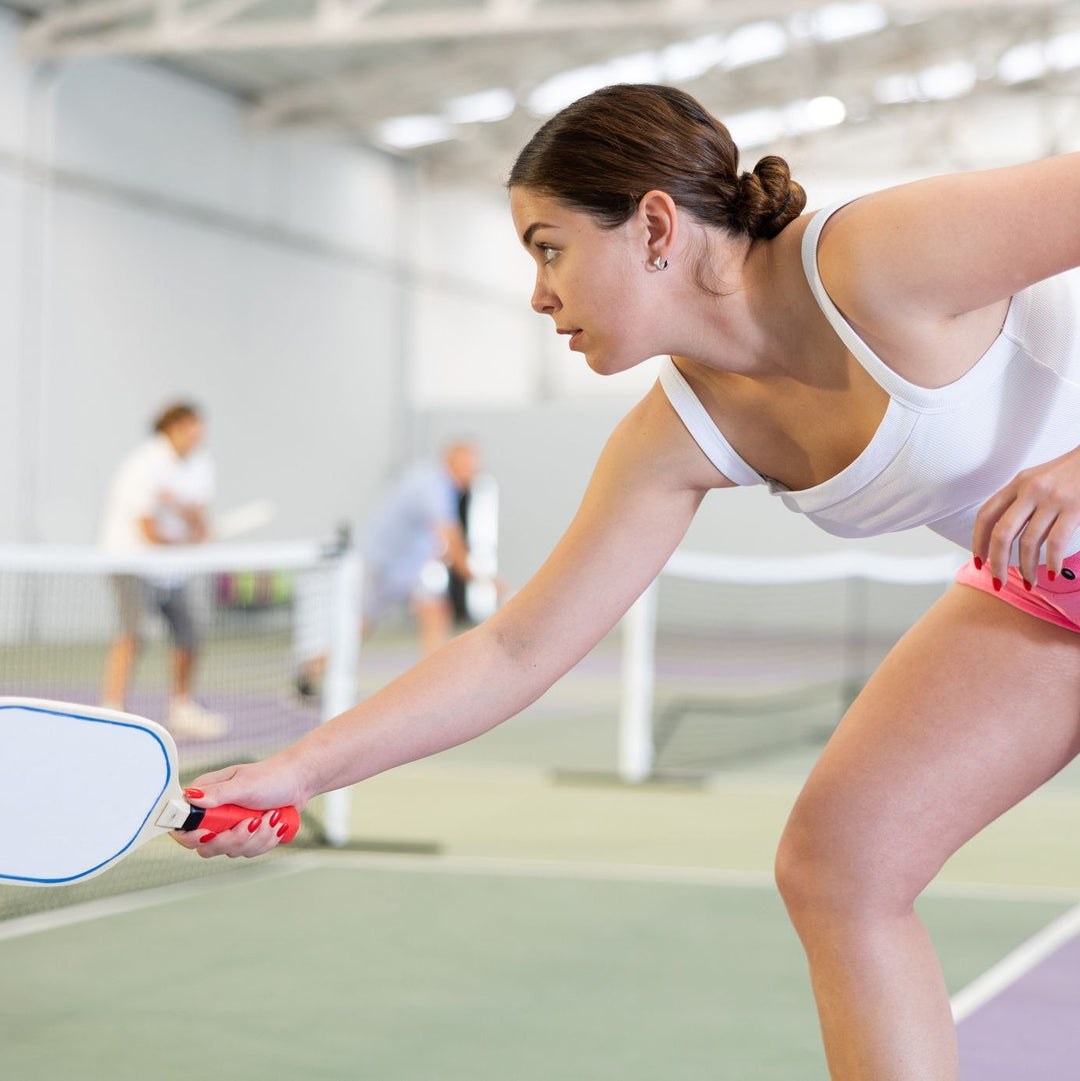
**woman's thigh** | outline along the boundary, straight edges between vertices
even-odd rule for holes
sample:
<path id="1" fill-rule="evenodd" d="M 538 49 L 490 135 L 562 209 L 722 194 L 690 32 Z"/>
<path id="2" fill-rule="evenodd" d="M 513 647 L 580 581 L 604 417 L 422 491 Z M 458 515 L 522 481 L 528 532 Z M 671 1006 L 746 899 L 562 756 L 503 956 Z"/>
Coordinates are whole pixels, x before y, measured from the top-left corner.
<path id="1" fill-rule="evenodd" d="M 951 854 L 987 824 L 1055 774 L 1080 751 L 1080 634 L 1043 622 L 988 595 L 963 586 L 954 586 L 897 644 L 852 705 L 823 752 L 793 810 L 781 849 L 780 872 L 799 867 L 795 879 L 811 880 L 815 893 L 832 890 L 852 903 L 873 900 L 893 904 L 908 904 Z"/>

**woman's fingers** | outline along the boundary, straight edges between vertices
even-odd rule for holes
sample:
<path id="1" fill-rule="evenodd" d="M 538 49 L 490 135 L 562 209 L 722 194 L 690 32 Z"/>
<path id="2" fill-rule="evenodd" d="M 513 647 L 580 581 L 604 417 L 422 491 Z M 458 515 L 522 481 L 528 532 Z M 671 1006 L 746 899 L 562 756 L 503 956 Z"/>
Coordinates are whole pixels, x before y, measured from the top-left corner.
<path id="1" fill-rule="evenodd" d="M 197 848 L 199 842 L 198 831 L 191 831 L 171 830 L 170 835 L 178 844 L 188 849 L 193 849 Z"/>
<path id="2" fill-rule="evenodd" d="M 200 828 L 188 834 L 177 831 L 173 831 L 174 838 L 185 847 L 193 849 L 203 858 L 225 855 L 229 858 L 253 858 L 265 853 L 280 843 L 281 824 L 271 824 L 273 812 L 268 811 L 242 821 L 230 829 L 215 833 Z"/>
<path id="3" fill-rule="evenodd" d="M 1063 560 L 1070 554 L 1068 544 L 1080 526 L 1080 509 L 1060 513 L 1048 533 L 1045 543 L 1045 564 L 1048 574 L 1052 578 L 1061 573 Z"/>
<path id="4" fill-rule="evenodd" d="M 1015 501 L 1015 481 L 984 502 L 976 517 L 973 533 L 972 551 L 977 564 L 988 564 L 991 560 L 991 545 L 993 536 L 1002 516 Z"/>
<path id="5" fill-rule="evenodd" d="M 192 788 L 199 788 L 229 780 L 235 776 L 239 767 L 234 765 L 203 774 L 196 778 L 192 783 Z"/>
<path id="6" fill-rule="evenodd" d="M 1014 549 L 1018 552 L 1020 570 L 1025 582 L 1034 586 L 1040 562 L 1045 562 L 1048 571 L 1054 575 L 1060 572 L 1062 560 L 1069 554 L 1069 544 L 1080 523 L 1080 449 L 1046 463 L 1022 471 L 1008 484 L 988 498 L 977 513 L 973 531 L 972 550 L 977 565 L 988 563 L 996 584 L 1005 580 Z"/>
<path id="7" fill-rule="evenodd" d="M 989 538 L 986 548 L 986 558 L 995 581 L 1005 582 L 1014 545 L 1027 525 L 1035 509 L 1031 504 L 1014 497 L 998 514 L 989 534 Z"/>
<path id="8" fill-rule="evenodd" d="M 1031 515 L 1019 539 L 1019 565 L 1021 574 L 1027 587 L 1032 587 L 1037 581 L 1042 550 L 1055 524 L 1059 519 L 1057 513 L 1053 509 L 1039 508 Z"/>
<path id="9" fill-rule="evenodd" d="M 255 809 L 294 806 L 299 810 L 303 808 L 307 798 L 300 785 L 294 770 L 278 760 L 266 760 L 262 762 L 234 766 L 203 775 L 195 780 L 184 791 L 185 797 L 192 805 L 210 809 L 227 803 Z"/>

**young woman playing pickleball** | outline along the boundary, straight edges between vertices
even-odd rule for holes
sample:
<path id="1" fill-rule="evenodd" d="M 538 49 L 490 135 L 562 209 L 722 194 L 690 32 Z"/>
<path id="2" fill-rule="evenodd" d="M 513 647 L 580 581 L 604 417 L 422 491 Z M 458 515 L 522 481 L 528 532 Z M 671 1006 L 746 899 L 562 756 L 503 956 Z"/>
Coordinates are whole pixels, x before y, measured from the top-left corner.
<path id="1" fill-rule="evenodd" d="M 515 228 L 537 268 L 532 303 L 596 372 L 611 374 L 668 353 L 659 382 L 618 426 L 606 445 L 576 518 L 537 575 L 500 612 L 361 704 L 266 761 L 206 775 L 198 803 L 293 804 L 478 736 L 536 699 L 606 634 L 665 564 L 707 491 L 759 483 L 830 532 L 853 538 L 925 525 L 974 552 L 954 586 L 895 647 L 841 722 L 797 800 L 777 858 L 779 886 L 807 953 L 832 1077 L 838 1081 L 944 1081 L 957 1075 L 956 1042 L 943 975 L 913 903 L 952 852 L 1080 753 L 1080 494 L 1080 314 L 1059 274 L 1080 264 L 1080 154 L 904 185 L 811 214 L 784 161 L 769 156 L 745 173 L 726 129 L 683 92 L 659 86 L 612 86 L 580 100 L 545 124 L 519 156 L 508 185 Z M 257 855 L 277 841 L 268 821 L 251 834 L 243 824 L 198 846 L 205 855 Z"/>

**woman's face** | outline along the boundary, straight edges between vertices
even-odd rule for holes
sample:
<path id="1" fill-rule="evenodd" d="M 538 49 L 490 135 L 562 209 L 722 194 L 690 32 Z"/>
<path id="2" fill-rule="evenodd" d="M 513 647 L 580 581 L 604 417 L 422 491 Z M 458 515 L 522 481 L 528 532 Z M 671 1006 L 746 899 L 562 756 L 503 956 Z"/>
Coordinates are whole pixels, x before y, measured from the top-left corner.
<path id="1" fill-rule="evenodd" d="M 205 434 L 204 424 L 201 418 L 197 416 L 187 416 L 180 420 L 170 427 L 166 433 L 180 457 L 185 457 L 192 453 L 204 440 Z"/>
<path id="2" fill-rule="evenodd" d="M 519 239 L 537 264 L 537 275 L 531 302 L 535 311 L 551 316 L 558 333 L 568 335 L 570 349 L 583 353 L 589 366 L 600 374 L 610 374 L 628 369 L 660 351 L 655 345 L 656 320 L 649 317 L 648 302 L 655 302 L 655 291 L 647 289 L 652 274 L 648 269 L 647 229 L 636 217 L 614 229 L 602 227 L 590 215 L 570 209 L 527 188 L 515 187 L 510 192 L 511 210 Z"/>

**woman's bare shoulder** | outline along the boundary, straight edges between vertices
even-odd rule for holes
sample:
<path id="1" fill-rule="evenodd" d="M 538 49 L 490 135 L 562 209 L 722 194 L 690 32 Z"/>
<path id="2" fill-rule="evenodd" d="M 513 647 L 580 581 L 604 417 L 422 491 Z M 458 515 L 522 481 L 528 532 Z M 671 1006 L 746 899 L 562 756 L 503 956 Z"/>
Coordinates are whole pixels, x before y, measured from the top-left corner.
<path id="1" fill-rule="evenodd" d="M 699 491 L 736 486 L 710 460 L 694 438 L 670 400 L 661 383 L 657 381 L 637 404 L 621 421 L 612 436 L 611 443 L 617 445 L 620 458 L 635 468 L 669 486 L 682 487 Z"/>
<path id="2" fill-rule="evenodd" d="M 1080 183 L 1080 154 L 1068 154 L 1010 167 L 932 177 L 862 196 L 839 209 L 822 229 L 817 262 L 826 287 L 838 302 L 866 320 L 903 318 L 937 325 L 998 305 L 1031 284 L 1080 265 L 1080 205 L 1074 195 Z"/>

